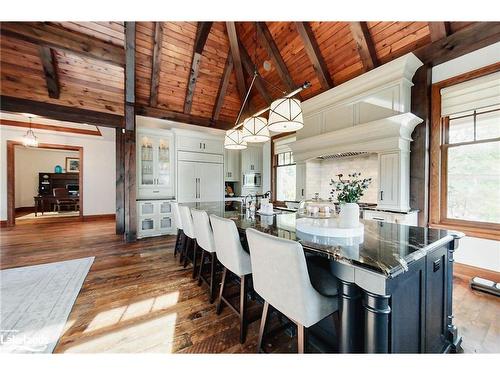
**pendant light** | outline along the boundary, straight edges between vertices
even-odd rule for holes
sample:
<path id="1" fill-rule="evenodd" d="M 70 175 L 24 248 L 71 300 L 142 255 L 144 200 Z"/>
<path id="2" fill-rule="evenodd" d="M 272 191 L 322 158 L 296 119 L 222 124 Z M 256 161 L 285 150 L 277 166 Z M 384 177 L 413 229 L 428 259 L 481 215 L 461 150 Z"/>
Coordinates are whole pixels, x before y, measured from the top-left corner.
<path id="1" fill-rule="evenodd" d="M 29 119 L 30 125 L 29 129 L 23 138 L 23 145 L 26 147 L 38 147 L 38 140 L 34 133 L 32 129 L 31 123 L 32 119 L 30 116 Z"/>
<path id="2" fill-rule="evenodd" d="M 277 132 L 290 132 L 299 130 L 304 126 L 301 106 L 301 102 L 297 99 L 285 97 L 272 102 L 269 111 L 268 127 L 270 131 Z"/>
<path id="3" fill-rule="evenodd" d="M 244 141 L 254 143 L 265 142 L 270 139 L 270 135 L 269 130 L 267 126 L 267 119 L 263 117 L 259 117 L 255 115 L 245 119 L 243 126 L 242 135 Z"/>
<path id="4" fill-rule="evenodd" d="M 247 142 L 243 140 L 242 134 L 241 130 L 232 129 L 227 131 L 226 132 L 224 146 L 225 149 L 235 150 L 239 150 L 246 149 L 247 147 Z"/>

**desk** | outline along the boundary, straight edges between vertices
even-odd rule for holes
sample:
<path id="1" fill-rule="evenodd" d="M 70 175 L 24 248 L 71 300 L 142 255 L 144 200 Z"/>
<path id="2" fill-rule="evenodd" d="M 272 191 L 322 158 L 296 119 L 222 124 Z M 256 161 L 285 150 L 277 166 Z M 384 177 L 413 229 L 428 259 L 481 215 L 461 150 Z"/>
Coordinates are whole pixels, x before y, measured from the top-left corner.
<path id="1" fill-rule="evenodd" d="M 300 242 L 306 252 L 325 257 L 329 260 L 330 272 L 340 281 L 339 300 L 340 325 L 339 340 L 340 352 L 347 353 L 440 353 L 460 350 L 461 339 L 453 323 L 452 301 L 453 253 L 458 246 L 461 234 L 450 231 L 363 220 L 364 232 L 360 239 L 314 236 L 297 231 L 295 224 L 297 213 L 284 213 L 272 216 L 262 216 L 242 210 L 240 202 L 208 202 L 204 203 L 186 203 L 180 204 L 233 220 L 243 237 L 247 228 L 253 228 L 271 235 Z"/>
<path id="2" fill-rule="evenodd" d="M 55 197 L 51 195 L 44 196 L 34 196 L 35 210 L 35 218 L 40 210 L 42 216 L 45 211 L 52 211 L 54 206 L 58 200 L 70 200 L 77 204 L 79 203 L 79 197 L 72 196 L 62 197 Z"/>

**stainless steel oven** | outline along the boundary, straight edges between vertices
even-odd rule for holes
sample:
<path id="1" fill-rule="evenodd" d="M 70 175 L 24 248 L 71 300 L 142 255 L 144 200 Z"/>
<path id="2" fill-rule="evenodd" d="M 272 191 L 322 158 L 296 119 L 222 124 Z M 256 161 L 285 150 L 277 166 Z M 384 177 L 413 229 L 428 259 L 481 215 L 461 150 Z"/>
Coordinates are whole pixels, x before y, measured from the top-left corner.
<path id="1" fill-rule="evenodd" d="M 243 185 L 247 187 L 260 187 L 262 182 L 261 175 L 260 173 L 245 173 L 243 177 Z"/>

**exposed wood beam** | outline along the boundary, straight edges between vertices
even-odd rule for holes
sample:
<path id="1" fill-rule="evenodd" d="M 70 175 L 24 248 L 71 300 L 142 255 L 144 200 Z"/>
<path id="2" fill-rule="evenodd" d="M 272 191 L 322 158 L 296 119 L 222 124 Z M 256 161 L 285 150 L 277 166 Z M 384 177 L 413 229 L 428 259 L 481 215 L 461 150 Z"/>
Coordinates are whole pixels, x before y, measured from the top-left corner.
<path id="1" fill-rule="evenodd" d="M 124 168 L 124 191 L 125 241 L 130 242 L 135 241 L 137 236 L 136 192 L 136 130 L 135 97 L 135 73 L 136 31 L 135 22 L 125 22 L 125 109 L 124 144 L 121 157 L 123 158 Z"/>
<path id="2" fill-rule="evenodd" d="M 58 76 L 57 72 L 56 59 L 55 52 L 51 48 L 44 46 L 40 46 L 39 48 L 41 60 L 44 72 L 49 97 L 54 99 L 58 99 L 60 95 L 60 88 Z"/>
<path id="3" fill-rule="evenodd" d="M 378 61 L 376 53 L 372 39 L 366 22 L 350 22 L 350 29 L 353 37 L 365 71 L 368 71 L 378 66 Z"/>
<path id="4" fill-rule="evenodd" d="M 216 121 L 211 119 L 173 111 L 163 109 L 144 106 L 136 106 L 136 114 L 138 115 L 155 118 L 185 123 L 199 126 L 216 128 L 223 129 L 228 129 L 235 125 L 228 122 L 220 121 Z"/>
<path id="5" fill-rule="evenodd" d="M 305 50 L 311 62 L 322 87 L 325 90 L 333 87 L 334 85 L 333 81 L 329 73 L 327 66 L 321 53 L 319 47 L 315 38 L 312 30 L 308 22 L 295 22 L 296 27 L 305 47 Z"/>
<path id="6" fill-rule="evenodd" d="M 239 44 L 237 35 L 236 31 L 235 22 L 226 22 L 226 27 L 230 45 L 230 49 L 232 57 L 237 80 L 237 84 L 239 96 L 242 104 L 246 94 L 246 86 L 244 77 L 242 64 L 240 55 Z"/>
<path id="7" fill-rule="evenodd" d="M 0 125 L 18 127 L 29 128 L 52 131 L 59 132 L 88 135 L 97 136 L 102 136 L 102 134 L 96 125 L 96 130 L 85 129 L 75 128 L 64 126 L 60 126 L 52 125 L 37 123 L 31 123 L 20 121 L 5 119 L 0 119 Z"/>
<path id="8" fill-rule="evenodd" d="M 446 22 L 428 22 L 428 25 L 430 33 L 431 41 L 434 42 L 443 38 L 447 37 L 448 33 L 447 32 L 447 27 Z"/>
<path id="9" fill-rule="evenodd" d="M 151 76 L 150 99 L 150 106 L 156 107 L 158 103 L 158 93 L 160 74 L 161 58 L 162 54 L 161 52 L 163 36 L 163 22 L 155 22 L 155 29 L 153 39 L 153 52 L 152 65 Z"/>
<path id="10" fill-rule="evenodd" d="M 243 66 L 249 77 L 253 77 L 255 68 L 254 63 L 243 45 L 241 43 L 240 47 L 240 53 Z M 265 83 L 259 75 L 256 78 L 254 85 L 262 97 L 269 106 L 272 102 L 272 98 L 269 94 L 266 87 L 265 88 Z"/>
<path id="11" fill-rule="evenodd" d="M 192 58 L 190 74 L 186 91 L 186 95 L 184 105 L 184 113 L 188 114 L 191 112 L 193 96 L 194 96 L 195 89 L 202 57 L 202 53 L 210 31 L 213 22 L 199 22 L 198 24 L 196 36 L 194 45 L 193 58 Z"/>
<path id="12" fill-rule="evenodd" d="M 228 52 L 228 56 L 227 56 L 223 74 L 219 84 L 219 86 L 215 103 L 213 110 L 212 117 L 212 121 L 217 121 L 219 117 L 220 113 L 229 84 L 230 79 L 233 68 L 233 62 L 231 52 Z"/>
<path id="13" fill-rule="evenodd" d="M 125 57 L 123 48 L 103 41 L 88 35 L 78 32 L 65 29 L 64 28 L 40 22 L 1 22 L 1 33 L 8 36 L 56 49 L 64 50 L 69 52 L 107 62 L 116 65 L 123 66 Z"/>
<path id="14" fill-rule="evenodd" d="M 123 116 L 113 114 L 54 104 L 6 96 L 0 96 L 0 109 L 4 111 L 23 113 L 28 113 L 56 120 L 80 123 L 84 123 L 108 127 L 122 127 L 123 123 Z"/>
<path id="15" fill-rule="evenodd" d="M 436 65 L 455 58 L 478 49 L 500 41 L 500 22 L 478 22 L 454 33 L 447 37 L 417 49 L 413 53 L 425 64 Z"/>

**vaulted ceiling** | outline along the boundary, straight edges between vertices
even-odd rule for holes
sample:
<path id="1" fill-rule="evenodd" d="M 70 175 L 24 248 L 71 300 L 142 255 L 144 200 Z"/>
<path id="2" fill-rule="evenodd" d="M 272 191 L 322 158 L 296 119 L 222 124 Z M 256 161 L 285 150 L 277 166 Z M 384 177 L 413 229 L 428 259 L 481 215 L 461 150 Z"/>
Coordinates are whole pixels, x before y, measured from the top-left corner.
<path id="1" fill-rule="evenodd" d="M 251 107 L 256 110 L 267 106 L 271 100 L 281 95 L 281 91 L 290 91 L 308 80 L 312 86 L 299 95 L 305 100 L 404 54 L 414 51 L 474 26 L 465 22 L 289 22 L 137 22 L 136 27 L 136 105 L 139 114 L 172 119 L 207 126 L 227 128 L 234 122 L 251 79 L 255 62 L 264 81 L 258 80 L 251 96 Z M 17 98 L 122 116 L 124 108 L 124 75 L 123 60 L 124 24 L 120 22 L 51 22 L 47 23 L 1 23 L 0 63 L 2 99 Z"/>

